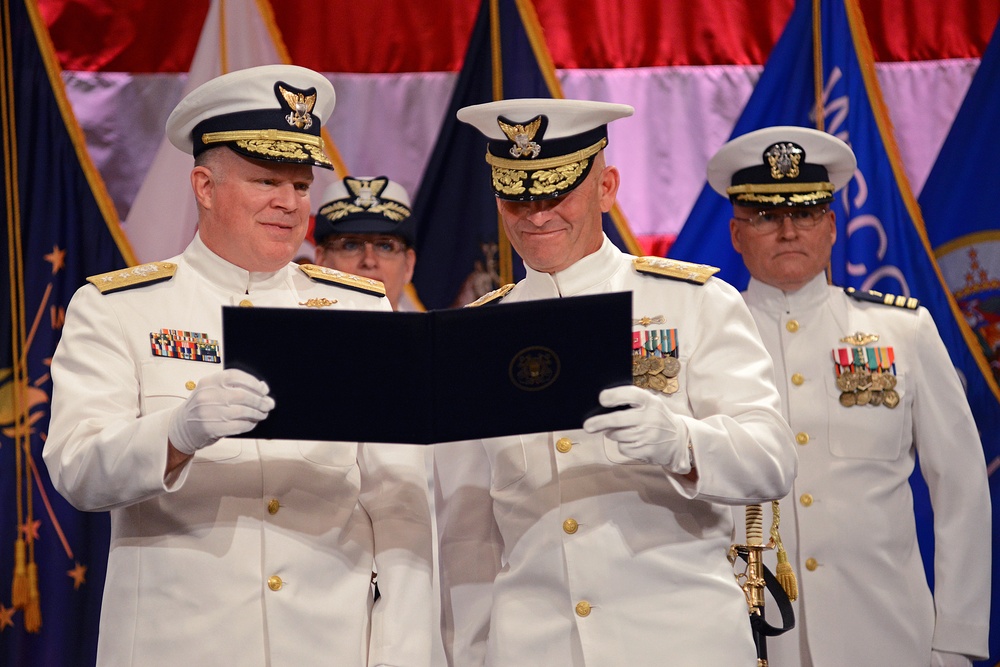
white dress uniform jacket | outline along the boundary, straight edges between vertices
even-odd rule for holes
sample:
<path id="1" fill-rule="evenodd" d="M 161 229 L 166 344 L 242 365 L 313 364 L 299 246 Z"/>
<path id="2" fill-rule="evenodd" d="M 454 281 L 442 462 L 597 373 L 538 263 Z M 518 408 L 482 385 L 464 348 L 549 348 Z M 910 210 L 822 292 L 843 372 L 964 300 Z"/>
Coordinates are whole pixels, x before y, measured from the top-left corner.
<path id="1" fill-rule="evenodd" d="M 353 442 L 223 439 L 198 451 L 192 460 L 165 479 L 168 419 L 202 377 L 222 369 L 222 364 L 153 355 L 150 334 L 165 329 L 201 334 L 221 343 L 221 306 L 300 307 L 310 299 L 328 299 L 332 308 L 389 310 L 385 298 L 309 279 L 294 263 L 274 273 L 249 273 L 216 256 L 196 237 L 183 254 L 168 261 L 178 265 L 173 279 L 104 295 L 88 284 L 74 295 L 52 366 L 54 386 L 51 427 L 43 455 L 55 486 L 77 509 L 111 512 L 112 531 L 98 652 L 100 665 L 236 665 L 245 666 L 360 665 L 424 665 L 429 661 L 430 525 L 424 469 L 397 465 Z M 382 598 L 371 611 L 373 554 L 382 575 Z M 318 378 L 304 378 L 335 399 L 336 390 Z M 280 347 L 280 332 L 275 332 L 275 354 Z"/>
<path id="2" fill-rule="evenodd" d="M 713 277 L 704 286 L 636 272 L 631 260 L 605 239 L 600 250 L 555 275 L 531 271 L 504 299 L 509 302 L 621 291 L 633 292 L 633 318 L 635 332 L 676 329 L 681 367 L 678 393 L 661 397 L 688 426 L 698 479 L 694 483 L 662 468 L 623 456 L 610 438 L 575 430 L 437 445 L 438 504 L 445 640 L 453 665 L 597 667 L 665 664 L 704 667 L 754 666 L 756 659 L 745 600 L 726 555 L 734 537 L 730 505 L 782 497 L 790 487 L 797 465 L 790 431 L 780 415 L 771 362 L 737 291 Z M 482 588 L 492 583 L 492 605 Z"/>
<path id="3" fill-rule="evenodd" d="M 860 301 L 827 284 L 823 273 L 792 294 L 751 279 L 745 296 L 765 344 L 773 356 L 784 410 L 798 443 L 799 471 L 792 494 L 782 505 L 782 538 L 798 580 L 800 597 L 795 603 L 796 629 L 768 641 L 769 663 L 782 667 L 884 667 L 888 665 L 929 666 L 931 649 L 987 657 L 990 578 L 990 505 L 982 446 L 961 384 L 929 313 L 922 307 L 915 310 Z M 834 349 L 853 347 L 840 339 L 858 332 L 880 336 L 868 345 L 893 348 L 899 403 L 894 409 L 868 405 L 843 407 L 836 383 Z M 935 595 L 931 596 L 917 543 L 911 488 L 908 482 L 918 451 L 921 471 L 928 486 L 934 511 L 935 557 Z"/>

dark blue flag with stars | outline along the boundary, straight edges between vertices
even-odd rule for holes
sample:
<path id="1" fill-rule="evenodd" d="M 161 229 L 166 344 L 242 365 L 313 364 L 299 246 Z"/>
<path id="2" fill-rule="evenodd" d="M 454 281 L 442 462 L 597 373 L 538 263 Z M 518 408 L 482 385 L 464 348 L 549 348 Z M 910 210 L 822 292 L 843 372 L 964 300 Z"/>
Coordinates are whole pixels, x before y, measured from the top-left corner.
<path id="1" fill-rule="evenodd" d="M 490 169 L 485 161 L 486 139 L 475 128 L 457 120 L 456 113 L 462 107 L 501 99 L 563 97 L 531 0 L 482 0 L 457 83 L 414 202 L 414 217 L 417 222 L 417 263 L 412 281 L 419 301 L 427 310 L 461 306 L 502 284 L 524 277 L 523 265 L 506 240 L 498 219 L 495 196 L 490 185 Z M 604 217 L 604 228 L 611 241 L 627 252 L 638 253 L 639 247 L 617 207 Z"/>
<path id="2" fill-rule="evenodd" d="M 58 341 L 68 300 L 88 275 L 109 271 L 133 263 L 110 198 L 88 156 L 82 135 L 66 98 L 55 53 L 34 0 L 10 0 L 2 4 L 0 63 L 2 68 L 0 102 L 3 156 L 5 224 L 2 248 L 7 273 L 0 296 L 0 574 L 0 664 L 9 667 L 60 667 L 94 664 L 109 535 L 108 515 L 77 512 L 52 488 L 41 455 L 48 426 L 51 389 L 49 363 Z"/>
<path id="3" fill-rule="evenodd" d="M 838 228 L 830 266 L 831 284 L 915 297 L 930 311 L 952 360 L 967 386 L 967 394 L 983 443 L 988 465 L 1000 456 L 1000 393 L 984 356 L 950 291 L 934 258 L 919 208 L 904 173 L 874 70 L 874 60 L 857 0 L 798 0 L 787 25 L 765 65 L 762 75 L 732 133 L 732 138 L 763 127 L 782 125 L 812 126 L 835 135 L 850 144 L 859 161 L 856 175 L 830 206 L 836 213 Z M 668 255 L 672 257 L 721 267 L 720 277 L 742 290 L 747 286 L 749 275 L 730 241 L 731 204 L 706 184 Z M 911 480 L 920 548 L 929 581 L 933 587 L 934 540 L 932 514 L 926 485 L 917 468 Z M 1000 641 L 997 622 L 991 622 L 990 666 L 1000 659 Z M 984 120 L 976 128 L 998 146 L 992 120 Z M 998 577 L 994 574 L 993 616 L 1000 612 L 996 591 Z M 990 92 L 994 110 L 998 108 L 995 82 Z M 814 35 L 814 9 L 819 12 L 819 31 Z M 995 153 L 977 165 L 981 166 L 995 162 Z M 1000 497 L 991 474 L 994 503 Z M 817 43 L 821 57 L 815 57 Z M 992 191 L 992 183 L 982 194 Z M 994 504 L 994 522 L 998 513 Z"/>
<path id="4" fill-rule="evenodd" d="M 996 128 L 1000 116 L 1000 30 L 1000 24 L 995 29 L 956 117 L 920 194 L 919 202 L 927 227 L 928 237 L 945 279 L 990 366 L 994 381 L 1000 381 L 1000 219 L 996 212 L 996 164 L 1000 151 L 1000 134 Z M 995 562 L 1000 551 L 1000 444 L 995 430 L 990 434 L 982 434 L 993 502 L 993 552 Z M 1000 578 L 995 570 L 992 583 L 991 640 L 991 666 L 1000 661 Z M 996 404 L 985 400 L 986 409 L 996 410 Z"/>

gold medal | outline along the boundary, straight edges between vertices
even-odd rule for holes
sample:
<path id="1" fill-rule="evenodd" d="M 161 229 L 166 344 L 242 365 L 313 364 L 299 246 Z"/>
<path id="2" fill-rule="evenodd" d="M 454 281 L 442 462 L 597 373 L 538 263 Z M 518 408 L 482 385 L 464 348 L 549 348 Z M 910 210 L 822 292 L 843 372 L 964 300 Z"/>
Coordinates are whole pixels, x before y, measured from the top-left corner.
<path id="1" fill-rule="evenodd" d="M 648 376 L 648 388 L 658 391 L 662 391 L 667 385 L 667 378 L 659 374 L 652 374 Z"/>
<path id="2" fill-rule="evenodd" d="M 853 391 L 853 384 L 851 381 L 850 372 L 845 372 L 836 378 L 836 385 L 838 389 L 842 392 Z"/>
<path id="3" fill-rule="evenodd" d="M 675 378 L 679 373 L 681 365 L 679 360 L 676 357 L 668 356 L 663 358 L 664 365 L 663 374 L 669 378 Z"/>
<path id="4" fill-rule="evenodd" d="M 856 395 L 852 392 L 846 391 L 841 393 L 839 400 L 841 405 L 845 407 L 851 407 L 856 405 Z"/>
<path id="5" fill-rule="evenodd" d="M 884 406 L 891 409 L 896 407 L 899 404 L 900 398 L 897 392 L 893 389 L 889 389 L 884 391 L 883 404 Z"/>
<path id="6" fill-rule="evenodd" d="M 643 375 L 649 372 L 650 365 L 649 367 L 650 357 L 636 357 L 633 361 L 633 375 Z"/>
<path id="7" fill-rule="evenodd" d="M 638 387 L 643 388 L 649 388 L 649 376 L 643 374 L 639 375 L 635 375 L 633 378 L 633 384 Z"/>
<path id="8" fill-rule="evenodd" d="M 874 406 L 878 406 L 882 404 L 884 397 L 883 391 L 879 390 L 872 390 L 871 393 L 870 405 Z"/>
<path id="9" fill-rule="evenodd" d="M 649 365 L 648 373 L 653 375 L 658 374 L 664 371 L 665 366 L 664 359 L 660 357 L 649 357 L 648 359 Z"/>
<path id="10" fill-rule="evenodd" d="M 871 397 L 872 393 L 870 389 L 867 388 L 859 390 L 856 394 L 856 405 L 868 405 L 871 401 Z"/>
<path id="11" fill-rule="evenodd" d="M 667 395 L 676 393 L 679 389 L 679 380 L 675 377 L 671 377 L 666 379 L 666 386 L 660 391 Z"/>
<path id="12" fill-rule="evenodd" d="M 870 390 L 872 387 L 872 376 L 866 368 L 865 370 L 858 372 L 857 389 L 860 390 Z"/>

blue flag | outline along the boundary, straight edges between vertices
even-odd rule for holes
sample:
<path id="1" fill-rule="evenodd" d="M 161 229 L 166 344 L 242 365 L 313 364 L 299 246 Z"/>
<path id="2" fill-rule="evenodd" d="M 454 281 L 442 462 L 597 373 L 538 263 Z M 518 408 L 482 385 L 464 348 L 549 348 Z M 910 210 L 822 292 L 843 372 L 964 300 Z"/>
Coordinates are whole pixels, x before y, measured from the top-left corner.
<path id="1" fill-rule="evenodd" d="M 954 363 L 967 384 L 968 396 L 982 439 L 988 462 L 995 460 L 1000 444 L 1000 394 L 984 357 L 949 290 L 934 259 L 919 209 L 904 174 L 874 70 L 873 56 L 856 0 L 820 0 L 819 35 L 813 35 L 813 0 L 798 0 L 785 30 L 768 59 L 760 79 L 731 136 L 778 124 L 816 127 L 837 136 L 851 145 L 859 161 L 856 176 L 831 205 L 837 216 L 838 234 L 831 261 L 832 284 L 916 297 L 930 311 Z M 720 277 L 744 290 L 750 277 L 728 236 L 731 204 L 706 185 L 668 255 L 721 267 Z M 926 487 L 917 470 L 911 480 L 921 549 L 929 581 L 933 587 L 933 524 Z M 992 131 L 992 121 L 972 122 L 985 135 Z M 997 637 L 991 636 L 991 653 L 994 662 L 1000 654 Z M 972 160 L 976 169 L 992 163 L 986 150 L 981 161 Z M 993 119 L 997 118 L 996 80 L 993 82 Z M 953 206 L 953 214 L 967 215 L 964 204 Z M 813 50 L 818 41 L 821 57 L 818 63 Z M 994 594 L 993 614 L 999 610 Z M 988 185 L 979 190 L 986 197 Z"/>
<path id="2" fill-rule="evenodd" d="M 51 389 L 49 362 L 58 341 L 67 302 L 87 276 L 125 266 L 131 257 L 112 204 L 85 149 L 83 137 L 65 96 L 58 62 L 34 0 L 13 0 L 3 3 L 0 25 L 3 45 L 0 103 L 6 221 L 1 249 L 7 269 L 0 298 L 0 556 L 0 663 L 8 667 L 94 665 L 109 534 L 108 515 L 77 513 L 52 487 L 40 456 L 48 427 Z"/>
<path id="3" fill-rule="evenodd" d="M 996 162 L 1000 153 L 1000 135 L 995 129 L 1000 113 L 1000 30 L 998 25 L 982 57 L 979 67 L 920 195 L 919 201 L 927 227 L 928 237 L 946 281 L 990 366 L 994 381 L 1000 380 L 1000 220 L 996 213 Z M 993 503 L 993 554 L 1000 554 L 1000 476 L 995 473 L 1000 464 L 1000 443 L 995 430 L 983 437 Z M 1000 578 L 995 571 L 993 581 L 991 632 L 991 664 L 1000 657 Z M 984 399 L 983 409 L 996 409 L 996 403 Z"/>
<path id="4" fill-rule="evenodd" d="M 457 120 L 456 113 L 462 107 L 501 99 L 563 97 L 531 0 L 482 0 L 457 83 L 414 203 L 414 217 L 417 222 L 417 262 L 413 280 L 420 302 L 430 310 L 464 305 L 501 284 L 522 278 L 525 272 L 500 227 L 488 164 L 485 160 L 486 140 L 476 129 Z M 605 216 L 604 228 L 610 239 L 622 249 L 636 254 L 639 247 L 618 209 Z"/>

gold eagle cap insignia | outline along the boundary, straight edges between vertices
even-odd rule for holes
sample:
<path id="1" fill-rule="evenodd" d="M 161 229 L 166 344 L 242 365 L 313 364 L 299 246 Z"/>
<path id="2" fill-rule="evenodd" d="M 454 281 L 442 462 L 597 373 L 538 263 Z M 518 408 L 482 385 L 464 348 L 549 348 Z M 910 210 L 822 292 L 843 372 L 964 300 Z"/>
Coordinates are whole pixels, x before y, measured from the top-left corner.
<path id="1" fill-rule="evenodd" d="M 291 125 L 301 129 L 309 129 L 312 125 L 312 118 L 311 113 L 316 101 L 316 93 L 307 96 L 302 93 L 291 91 L 279 84 L 278 89 L 283 98 L 290 108 L 293 111 L 285 117 L 286 121 Z"/>
<path id="2" fill-rule="evenodd" d="M 541 145 L 533 140 L 541 127 L 543 117 L 540 115 L 524 124 L 508 123 L 501 118 L 497 119 L 499 127 L 513 144 L 509 153 L 515 158 L 526 157 L 536 158 L 540 154 Z"/>
<path id="3" fill-rule="evenodd" d="M 798 146 L 791 142 L 773 144 L 767 150 L 764 155 L 770 167 L 772 178 L 779 180 L 785 177 L 796 178 L 800 175 L 799 165 L 804 156 L 804 151 Z"/>
<path id="4" fill-rule="evenodd" d="M 379 198 L 388 183 L 388 178 L 383 177 L 366 180 L 347 177 L 344 180 L 346 186 L 355 197 L 354 205 L 364 208 L 368 208 L 381 202 Z"/>

